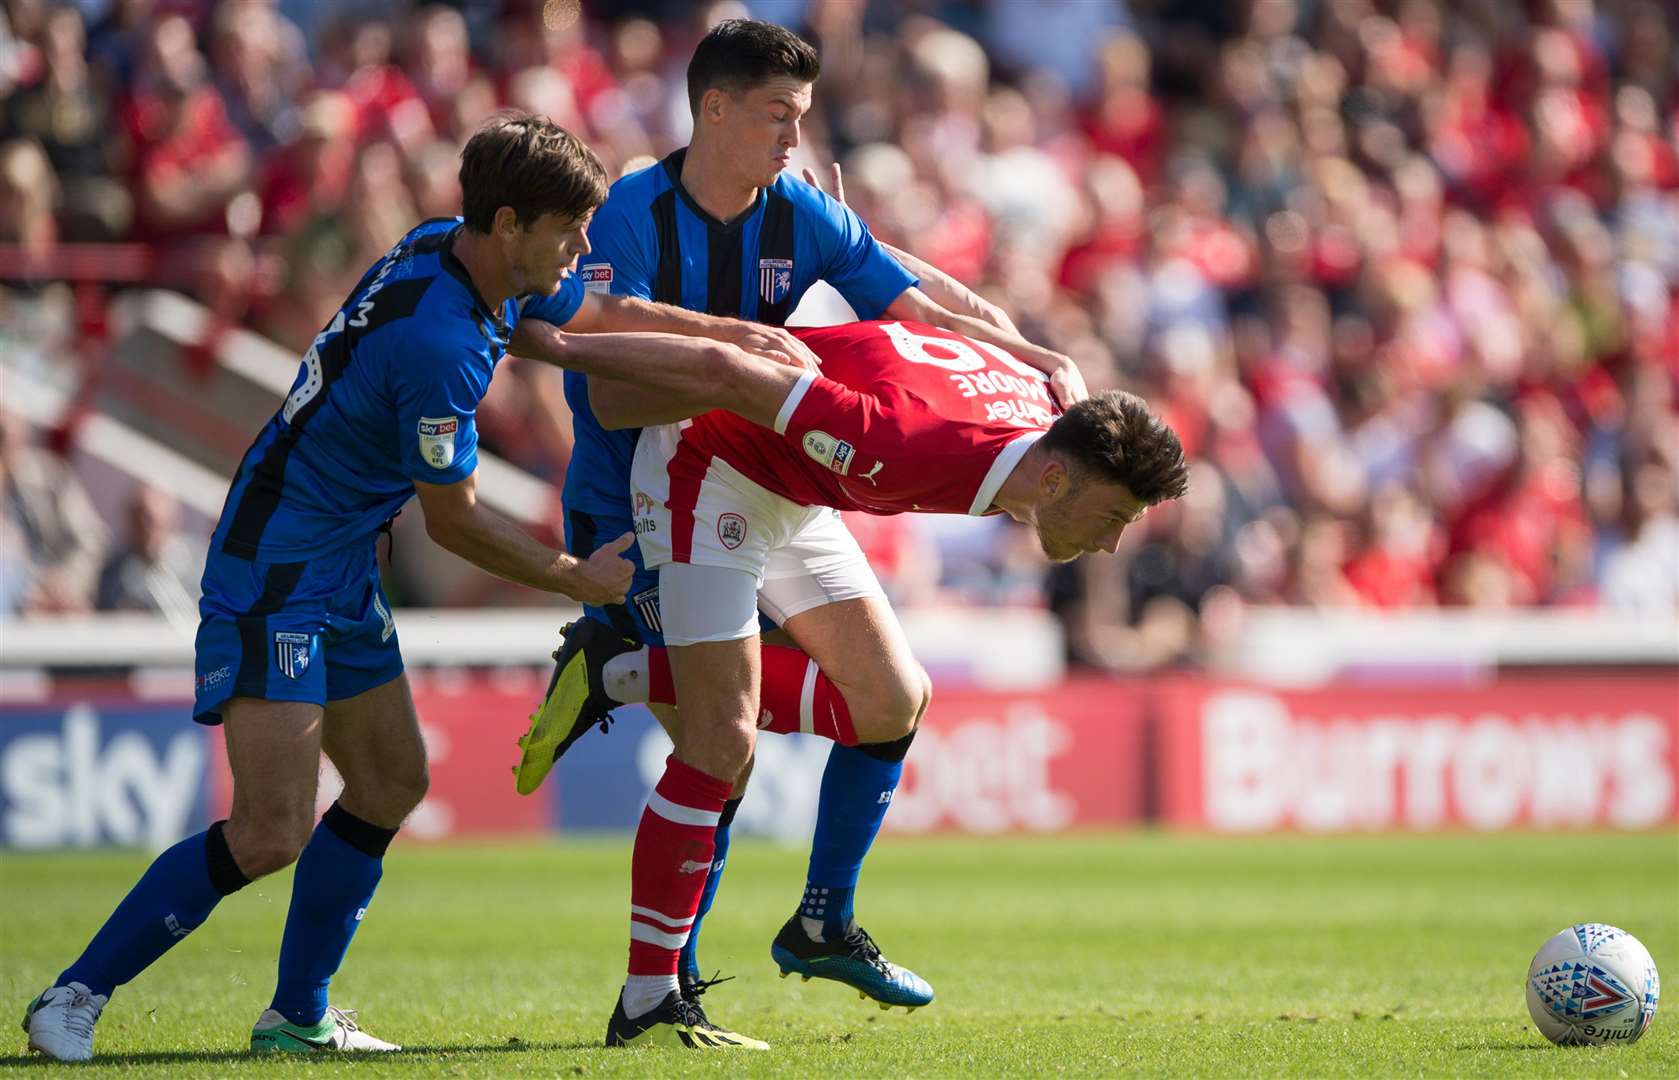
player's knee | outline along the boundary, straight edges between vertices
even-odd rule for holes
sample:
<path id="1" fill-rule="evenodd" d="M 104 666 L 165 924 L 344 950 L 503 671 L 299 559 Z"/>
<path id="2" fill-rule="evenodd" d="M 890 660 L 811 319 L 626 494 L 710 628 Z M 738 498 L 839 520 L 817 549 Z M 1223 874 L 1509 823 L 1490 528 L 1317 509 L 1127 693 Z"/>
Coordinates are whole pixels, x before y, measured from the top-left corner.
<path id="1" fill-rule="evenodd" d="M 677 755 L 687 763 L 712 776 L 734 781 L 741 777 L 752 757 L 755 744 L 756 727 L 747 716 L 711 718 L 710 722 L 697 723 L 690 709 L 687 723 L 683 725 Z"/>
<path id="2" fill-rule="evenodd" d="M 428 766 L 422 761 L 417 767 L 394 779 L 391 788 L 389 797 L 391 805 L 392 816 L 400 820 L 417 808 L 429 791 L 430 779 Z"/>
<path id="3" fill-rule="evenodd" d="M 882 679 L 854 693 L 848 689 L 846 696 L 854 727 L 861 743 L 886 742 L 902 738 L 914 730 L 930 701 L 931 683 L 918 663 L 911 671 L 895 673 L 897 677 Z"/>
<path id="4" fill-rule="evenodd" d="M 224 837 L 236 864 L 245 877 L 252 880 L 277 872 L 294 863 L 307 843 L 313 828 L 313 820 L 305 815 L 293 814 L 242 823 L 235 814 L 224 830 Z"/>
<path id="5" fill-rule="evenodd" d="M 406 768 L 398 770 L 387 770 L 373 777 L 359 777 L 354 781 L 347 780 L 345 791 L 339 799 L 382 827 L 394 827 L 405 819 L 424 799 L 429 789 L 429 769 L 422 760 Z"/>

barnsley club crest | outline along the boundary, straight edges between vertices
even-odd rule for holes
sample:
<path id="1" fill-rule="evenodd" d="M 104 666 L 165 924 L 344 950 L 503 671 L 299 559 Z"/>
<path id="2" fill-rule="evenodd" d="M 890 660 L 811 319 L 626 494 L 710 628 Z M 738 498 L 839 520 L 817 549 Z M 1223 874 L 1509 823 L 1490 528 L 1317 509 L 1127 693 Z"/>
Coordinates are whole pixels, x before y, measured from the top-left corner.
<path id="1" fill-rule="evenodd" d="M 728 512 L 719 516 L 717 526 L 718 539 L 727 550 L 734 550 L 739 548 L 746 538 L 747 530 L 747 521 L 741 514 Z"/>

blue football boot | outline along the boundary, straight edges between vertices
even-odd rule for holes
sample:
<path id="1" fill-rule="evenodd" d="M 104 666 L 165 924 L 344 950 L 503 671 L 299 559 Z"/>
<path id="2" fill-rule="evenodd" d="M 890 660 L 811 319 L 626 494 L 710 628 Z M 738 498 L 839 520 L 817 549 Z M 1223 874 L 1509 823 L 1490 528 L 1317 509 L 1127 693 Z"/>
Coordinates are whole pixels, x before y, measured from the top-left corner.
<path id="1" fill-rule="evenodd" d="M 771 953 L 783 978 L 796 972 L 807 981 L 812 978 L 830 979 L 857 989 L 861 998 L 873 998 L 884 1011 L 894 1006 L 904 1006 L 907 1012 L 929 1004 L 935 999 L 932 987 L 918 975 L 885 959 L 868 933 L 856 924 L 840 941 L 813 941 L 805 931 L 796 913 L 781 929 L 771 946 Z"/>

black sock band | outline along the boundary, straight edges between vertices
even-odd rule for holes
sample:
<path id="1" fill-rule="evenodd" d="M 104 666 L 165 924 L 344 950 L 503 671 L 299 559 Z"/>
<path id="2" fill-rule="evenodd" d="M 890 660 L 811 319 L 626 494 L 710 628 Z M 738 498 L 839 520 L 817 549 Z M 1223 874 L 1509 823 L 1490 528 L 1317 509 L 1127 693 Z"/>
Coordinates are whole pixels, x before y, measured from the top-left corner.
<path id="1" fill-rule="evenodd" d="M 743 798 L 737 797 L 726 801 L 720 815 L 717 827 L 721 829 L 729 827 L 734 819 Z"/>
<path id="2" fill-rule="evenodd" d="M 213 886 L 222 896 L 231 895 L 251 882 L 240 869 L 233 857 L 224 835 L 225 819 L 213 823 L 207 831 L 205 847 L 208 871 Z"/>
<path id="3" fill-rule="evenodd" d="M 344 841 L 371 858 L 381 859 L 398 830 L 383 828 L 352 815 L 335 801 L 323 815 L 322 824 Z"/>
<path id="4" fill-rule="evenodd" d="M 902 762 L 905 758 L 916 733 L 914 729 L 900 739 L 889 742 L 860 744 L 856 748 L 872 757 L 885 762 Z"/>

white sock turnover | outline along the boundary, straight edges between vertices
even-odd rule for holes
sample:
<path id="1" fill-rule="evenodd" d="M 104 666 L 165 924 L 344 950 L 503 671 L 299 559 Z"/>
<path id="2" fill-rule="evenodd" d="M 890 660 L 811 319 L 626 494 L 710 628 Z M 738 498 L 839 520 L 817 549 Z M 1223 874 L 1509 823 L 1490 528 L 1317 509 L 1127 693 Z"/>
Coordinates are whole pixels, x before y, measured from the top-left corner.
<path id="1" fill-rule="evenodd" d="M 633 1018 L 643 1015 L 659 1005 L 670 993 L 679 989 L 678 979 L 675 974 L 650 976 L 640 975 L 628 975 L 621 995 L 626 1017 Z"/>

